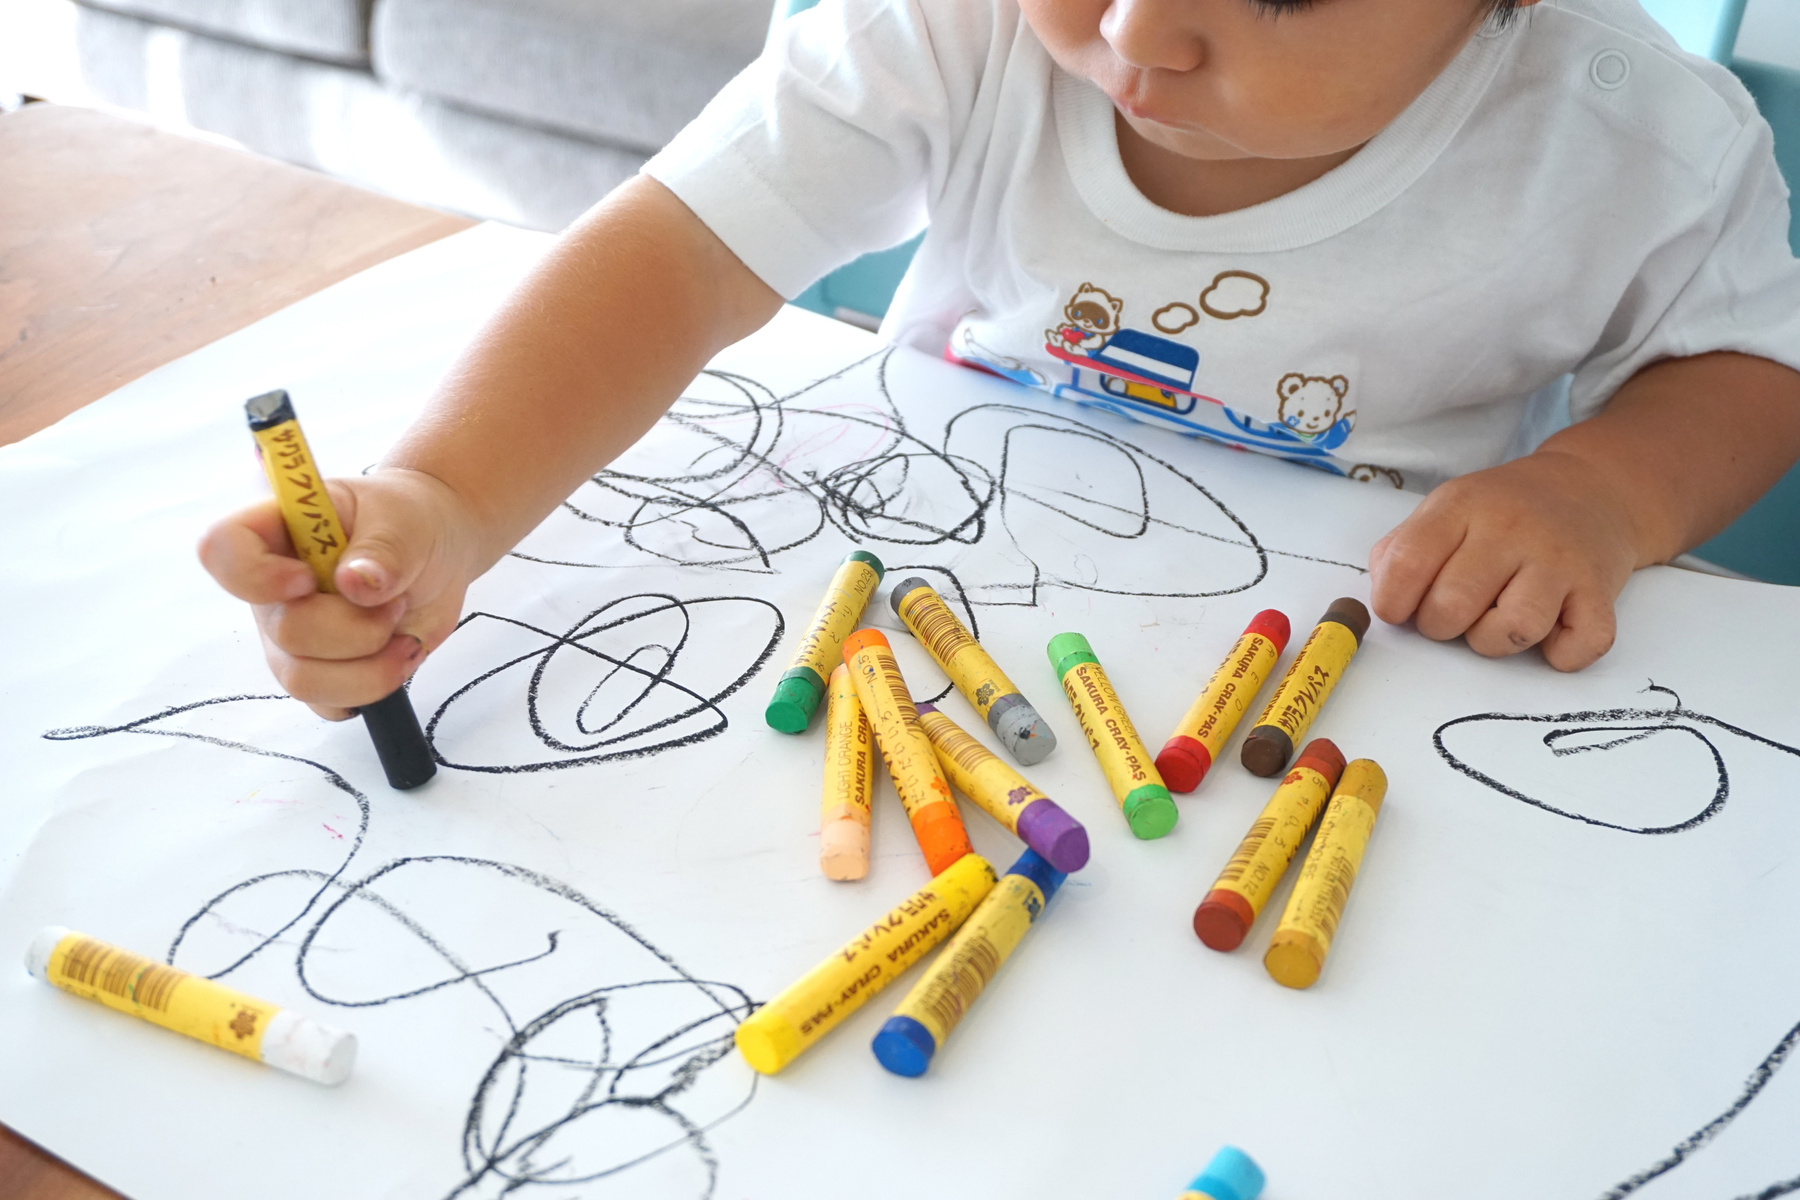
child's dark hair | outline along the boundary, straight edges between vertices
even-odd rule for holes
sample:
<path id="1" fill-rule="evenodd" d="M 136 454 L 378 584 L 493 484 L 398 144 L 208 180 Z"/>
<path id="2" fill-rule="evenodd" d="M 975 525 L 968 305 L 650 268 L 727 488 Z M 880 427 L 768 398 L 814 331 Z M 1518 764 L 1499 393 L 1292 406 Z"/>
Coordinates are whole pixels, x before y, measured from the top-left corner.
<path id="1" fill-rule="evenodd" d="M 1270 16 L 1299 11 L 1312 7 L 1316 0 L 1250 0 L 1254 7 Z M 1487 18 L 1497 27 L 1503 27 L 1515 17 L 1520 6 L 1520 0 L 1483 0 L 1488 10 Z"/>

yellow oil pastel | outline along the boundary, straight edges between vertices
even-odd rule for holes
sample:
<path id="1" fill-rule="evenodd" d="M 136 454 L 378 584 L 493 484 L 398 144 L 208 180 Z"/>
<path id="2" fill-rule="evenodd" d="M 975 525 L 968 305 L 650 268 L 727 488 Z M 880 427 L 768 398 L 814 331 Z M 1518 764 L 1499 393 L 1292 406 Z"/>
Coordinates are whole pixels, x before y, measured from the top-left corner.
<path id="1" fill-rule="evenodd" d="M 1199 742 L 1215 760 L 1280 655 L 1275 641 L 1255 633 L 1245 633 L 1234 647 L 1226 662 L 1217 669 L 1199 696 L 1177 725 L 1176 733 Z"/>
<path id="2" fill-rule="evenodd" d="M 1054 750 L 1056 741 L 1053 731 L 926 580 L 915 577 L 902 580 L 893 587 L 890 605 L 1002 743 L 1007 752 L 1025 766 L 1040 762 Z"/>
<path id="3" fill-rule="evenodd" d="M 1231 951 L 1240 945 L 1275 889 L 1321 811 L 1325 808 L 1346 763 L 1334 743 L 1322 738 L 1310 742 L 1275 791 L 1194 914 L 1193 927 L 1204 944 L 1217 951 Z"/>
<path id="4" fill-rule="evenodd" d="M 263 1032 L 277 1007 L 220 984 L 77 933 L 71 933 L 58 941 L 46 967 L 46 981 L 68 992 L 226 1050 L 260 1061 Z"/>
<path id="5" fill-rule="evenodd" d="M 927 736 L 940 766 L 952 785 L 1010 831 L 1016 833 L 1020 814 L 1031 804 L 1048 798 L 1025 778 L 934 707 L 924 706 L 917 709 L 919 723 Z"/>
<path id="6" fill-rule="evenodd" d="M 348 540 L 285 391 L 280 391 L 257 397 L 248 403 L 250 425 L 268 481 L 275 495 L 296 554 L 312 568 L 320 590 L 335 594 L 334 572 Z"/>
<path id="7" fill-rule="evenodd" d="M 911 1018 L 924 1027 L 939 1048 L 996 973 L 1021 942 L 1047 901 L 1038 883 L 1023 875 L 1010 873 L 1002 877 L 894 1011 L 894 1016 Z"/>
<path id="8" fill-rule="evenodd" d="M 1386 775 L 1374 760 L 1360 759 L 1349 762 L 1327 808 L 1313 843 L 1264 960 L 1266 970 L 1277 982 L 1292 988 L 1308 988 L 1319 978 L 1387 789 Z"/>
<path id="9" fill-rule="evenodd" d="M 1020 692 L 936 592 L 922 580 L 912 579 L 896 585 L 893 608 L 970 704 L 974 706 L 985 723 L 993 703 L 1003 696 L 1016 695 Z"/>
<path id="10" fill-rule="evenodd" d="M 352 1034 L 313 1021 L 298 1013 L 72 930 L 51 926 L 40 931 L 26 951 L 28 973 L 76 996 L 227 1051 L 327 1085 L 336 1085 L 348 1077 L 354 1062 L 357 1041 Z"/>
<path id="11" fill-rule="evenodd" d="M 844 639 L 858 626 L 869 599 L 882 579 L 885 570 L 876 555 L 860 550 L 852 552 L 837 568 L 764 714 L 768 725 L 784 733 L 804 733 L 827 687 L 828 679 L 840 661 Z"/>
<path id="12" fill-rule="evenodd" d="M 745 1020 L 736 1030 L 735 1043 L 747 1062 L 761 1074 L 775 1074 L 956 930 L 993 888 L 997 876 L 986 859 L 968 853 Z"/>
<path id="13" fill-rule="evenodd" d="M 1361 602 L 1347 597 L 1333 601 L 1312 631 L 1245 740 L 1241 752 L 1241 763 L 1254 774 L 1270 778 L 1281 774 L 1356 653 L 1369 624 L 1369 612 Z"/>
<path id="14" fill-rule="evenodd" d="M 1272 609 L 1257 613 L 1170 736 L 1155 762 L 1167 786 L 1174 792 L 1193 792 L 1214 764 L 1225 745 L 1279 659 L 1290 632 L 1286 616 Z"/>

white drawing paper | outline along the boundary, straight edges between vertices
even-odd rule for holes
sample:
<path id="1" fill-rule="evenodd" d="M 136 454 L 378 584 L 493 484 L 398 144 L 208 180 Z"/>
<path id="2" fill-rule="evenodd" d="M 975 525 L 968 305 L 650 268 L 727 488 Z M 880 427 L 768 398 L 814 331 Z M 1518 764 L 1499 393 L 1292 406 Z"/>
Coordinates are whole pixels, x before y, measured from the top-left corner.
<path id="1" fill-rule="evenodd" d="M 1296 629 L 1283 666 L 1333 597 L 1367 597 L 1366 552 L 1417 499 L 1085 411 L 795 310 L 722 356 L 647 439 L 587 485 L 470 592 L 466 622 L 421 669 L 411 693 L 444 765 L 418 792 L 387 789 L 361 724 L 320 722 L 269 679 L 249 613 L 202 574 L 191 548 L 206 523 L 263 493 L 240 402 L 285 386 L 326 469 L 345 475 L 375 462 L 471 332 L 546 243 L 488 226 L 388 262 L 136 382 L 0 456 L 11 543 L 1 595 L 6 803 L 0 806 L 0 962 L 16 963 L 39 926 L 63 923 L 355 1031 L 362 1053 L 349 1083 L 325 1090 L 93 1006 L 0 966 L 0 1119 L 137 1200 L 250 1196 L 610 1198 L 1175 1196 L 1223 1142 L 1260 1159 L 1271 1198 L 1767 1197 L 1800 1190 L 1800 1077 L 1786 1061 L 1800 1032 L 1798 592 L 1659 568 L 1638 573 L 1621 599 L 1619 645 L 1593 669 L 1560 676 L 1533 653 L 1498 662 L 1378 622 L 1311 732 L 1384 765 L 1392 785 L 1321 981 L 1307 993 L 1277 987 L 1259 963 L 1287 889 L 1228 956 L 1201 946 L 1189 918 L 1273 787 L 1235 764 L 1236 739 L 1164 840 L 1133 839 L 1052 678 L 1044 644 L 1067 629 L 1086 633 L 1154 751 L 1256 610 L 1279 607 Z M 857 546 L 935 582 L 1056 730 L 1061 748 L 1027 774 L 1090 829 L 1093 862 L 1073 876 L 920 1080 L 884 1073 L 867 1044 L 902 992 L 883 993 L 778 1077 L 756 1078 L 730 1046 L 735 1023 L 928 878 L 889 782 L 879 787 L 869 878 L 827 882 L 815 861 L 822 730 L 787 737 L 765 727 L 761 711 L 836 562 Z M 865 619 L 887 631 L 916 696 L 943 695 L 947 683 L 886 608 L 883 590 Z M 975 847 L 1004 871 L 1020 844 L 965 803 Z M 941 708 L 991 746 L 972 710 L 952 691 Z"/>

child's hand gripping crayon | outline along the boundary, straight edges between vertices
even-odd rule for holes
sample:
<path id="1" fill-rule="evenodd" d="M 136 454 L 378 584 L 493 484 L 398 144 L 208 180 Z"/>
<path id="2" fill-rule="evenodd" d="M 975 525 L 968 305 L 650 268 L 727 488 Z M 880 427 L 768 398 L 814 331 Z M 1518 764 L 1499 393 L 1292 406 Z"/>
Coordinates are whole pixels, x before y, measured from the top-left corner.
<path id="1" fill-rule="evenodd" d="M 402 688 L 428 652 L 454 629 L 468 582 L 479 572 L 457 501 L 442 484 L 417 472 L 387 471 L 327 484 L 313 460 L 284 391 L 254 398 L 246 406 L 274 495 L 213 525 L 198 545 L 202 564 L 229 593 L 251 604 L 270 666 L 281 686 L 328 719 L 343 720 L 362 710 L 394 786 L 416 786 L 435 770 Z"/>

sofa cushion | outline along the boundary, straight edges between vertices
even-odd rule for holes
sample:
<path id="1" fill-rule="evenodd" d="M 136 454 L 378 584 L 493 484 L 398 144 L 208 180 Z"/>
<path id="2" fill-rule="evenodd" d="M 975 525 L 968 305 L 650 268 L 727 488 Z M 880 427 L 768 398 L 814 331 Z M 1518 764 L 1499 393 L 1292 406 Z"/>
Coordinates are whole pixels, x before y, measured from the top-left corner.
<path id="1" fill-rule="evenodd" d="M 414 201 L 543 230 L 558 230 L 642 166 L 642 153 L 502 120 L 384 86 L 365 70 L 313 61 L 86 8 L 75 30 L 82 77 L 90 94 L 122 107 L 149 111 L 161 122 L 187 125 L 229 137 L 250 149 Z"/>
<path id="2" fill-rule="evenodd" d="M 383 78 L 469 108 L 646 150 L 658 149 L 701 110 L 707 100 L 760 52 L 769 23 L 771 0 L 377 0 L 372 33 L 375 70 Z"/>
<path id="3" fill-rule="evenodd" d="M 372 0 L 81 0 L 85 5 L 210 34 L 247 44 L 333 62 L 364 65 L 369 61 L 369 19 Z"/>

